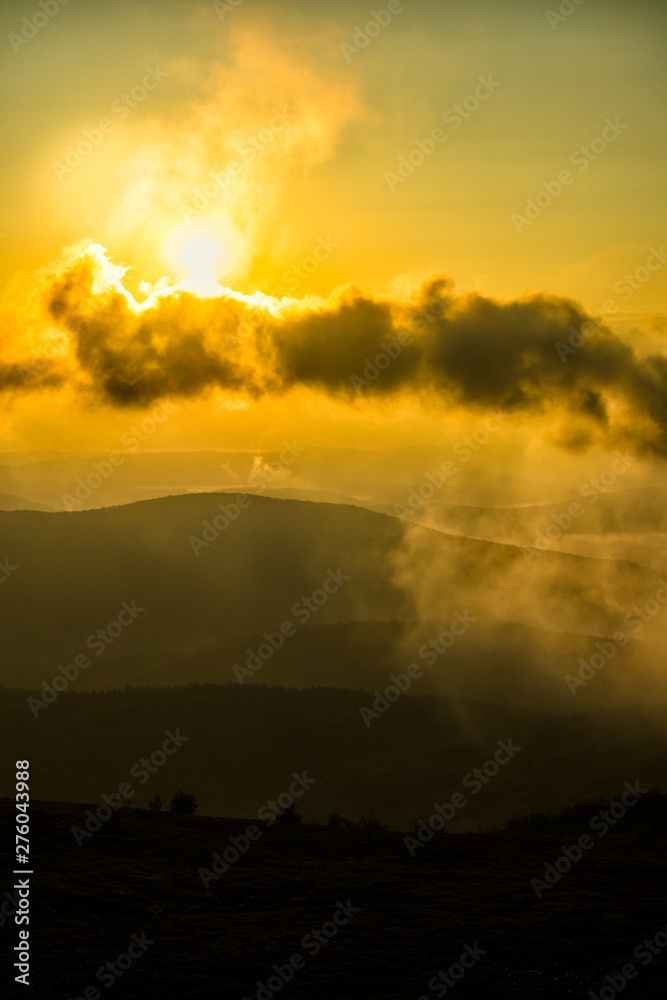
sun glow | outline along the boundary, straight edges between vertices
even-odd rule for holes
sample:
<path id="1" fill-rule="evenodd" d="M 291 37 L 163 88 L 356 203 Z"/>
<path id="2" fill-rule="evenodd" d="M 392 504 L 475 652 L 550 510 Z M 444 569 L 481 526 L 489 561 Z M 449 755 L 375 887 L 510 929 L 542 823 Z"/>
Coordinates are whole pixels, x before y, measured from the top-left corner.
<path id="1" fill-rule="evenodd" d="M 196 235 L 188 238 L 184 241 L 180 249 L 180 259 L 190 272 L 213 273 L 217 271 L 222 253 L 222 249 L 214 239 L 205 235 Z"/>
<path id="2" fill-rule="evenodd" d="M 238 265 L 241 254 L 241 247 L 239 237 L 231 225 L 216 221 L 186 222 L 178 226 L 169 234 L 164 247 L 165 258 L 170 267 L 183 279 L 199 283 L 203 281 L 214 282 L 218 278 L 231 272 Z"/>

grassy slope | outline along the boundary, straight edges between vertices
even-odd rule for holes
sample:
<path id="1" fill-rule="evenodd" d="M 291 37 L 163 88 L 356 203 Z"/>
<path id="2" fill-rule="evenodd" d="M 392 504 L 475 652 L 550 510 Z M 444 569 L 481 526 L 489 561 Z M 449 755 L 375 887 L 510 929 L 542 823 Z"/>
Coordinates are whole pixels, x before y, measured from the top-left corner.
<path id="1" fill-rule="evenodd" d="M 80 820 L 80 806 L 34 802 L 32 811 L 35 872 L 32 897 L 33 995 L 49 1000 L 78 996 L 95 981 L 96 969 L 125 950 L 133 932 L 156 942 L 114 986 L 114 996 L 135 1000 L 183 998 L 256 997 L 256 980 L 266 981 L 273 965 L 300 951 L 308 960 L 280 996 L 317 1000 L 412 1000 L 429 994 L 428 979 L 457 960 L 465 944 L 478 943 L 487 953 L 456 987 L 455 997 L 524 1000 L 571 997 L 582 1000 L 632 957 L 634 945 L 663 928 L 667 868 L 662 851 L 665 841 L 628 832 L 605 837 L 551 890 L 538 900 L 529 883 L 561 854 L 562 833 L 439 836 L 411 859 L 398 833 L 383 837 L 312 827 L 269 829 L 230 870 L 206 890 L 196 873 L 247 826 L 246 821 L 177 816 L 130 810 L 116 815 L 82 847 L 76 846 L 69 828 Z M 316 957 L 301 946 L 303 936 L 332 918 L 337 902 L 349 900 L 360 911 Z M 665 957 L 642 969 L 627 994 L 645 1000 L 664 997 Z M 13 944 L 16 928 L 8 922 L 0 934 Z M 2 820 L 12 815 L 8 801 L 0 803 Z"/>

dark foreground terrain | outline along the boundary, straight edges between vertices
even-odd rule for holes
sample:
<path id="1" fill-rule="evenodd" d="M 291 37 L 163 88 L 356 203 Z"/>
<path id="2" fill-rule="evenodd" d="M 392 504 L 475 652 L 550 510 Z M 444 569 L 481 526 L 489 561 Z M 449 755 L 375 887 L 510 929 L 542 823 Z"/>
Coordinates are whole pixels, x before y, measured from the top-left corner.
<path id="1" fill-rule="evenodd" d="M 96 996 L 85 989 L 98 986 L 100 996 L 116 998 L 254 998 L 416 1000 L 420 997 L 551 998 L 617 995 L 607 978 L 621 984 L 622 969 L 631 962 L 637 974 L 620 990 L 627 999 L 665 997 L 666 957 L 633 957 L 634 948 L 660 934 L 667 923 L 667 867 L 663 801 L 649 814 L 641 804 L 605 835 L 591 834 L 595 845 L 539 899 L 530 883 L 588 828 L 594 804 L 554 820 L 535 820 L 509 833 L 439 834 L 410 856 L 401 834 L 380 829 L 342 828 L 278 822 L 271 827 L 253 820 L 261 834 L 228 870 L 205 886 L 197 870 L 212 870 L 213 854 L 230 848 L 229 836 L 240 838 L 252 822 L 122 808 L 78 847 L 70 828 L 82 823 L 85 805 L 37 802 L 32 804 L 31 988 L 15 986 L 7 958 L 2 971 L 2 996 L 30 996 L 50 1000 Z M 1 800 L 4 887 L 11 889 L 14 862 L 7 849 L 13 836 L 13 802 Z M 429 989 L 429 980 L 458 961 L 464 951 L 471 968 L 448 988 Z M 119 976 L 106 970 L 98 981 L 96 972 L 126 952 L 134 934 L 142 943 L 134 962 Z M 9 915 L 0 926 L 6 956 L 16 942 L 18 929 Z M 285 968 L 293 956 L 301 956 L 288 983 L 275 978 L 274 966 Z"/>

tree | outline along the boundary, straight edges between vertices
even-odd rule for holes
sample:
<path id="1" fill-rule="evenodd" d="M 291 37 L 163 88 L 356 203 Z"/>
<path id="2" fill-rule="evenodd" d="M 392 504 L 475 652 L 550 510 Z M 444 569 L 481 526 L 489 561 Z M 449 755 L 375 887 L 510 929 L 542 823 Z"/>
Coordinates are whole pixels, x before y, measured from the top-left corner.
<path id="1" fill-rule="evenodd" d="M 286 824 L 298 824 L 302 822 L 302 816 L 297 811 L 294 803 L 293 803 L 280 813 L 278 815 L 279 821 Z"/>
<path id="2" fill-rule="evenodd" d="M 170 807 L 170 811 L 187 815 L 192 815 L 198 807 L 198 803 L 195 795 L 191 793 L 178 790 L 172 797 Z"/>

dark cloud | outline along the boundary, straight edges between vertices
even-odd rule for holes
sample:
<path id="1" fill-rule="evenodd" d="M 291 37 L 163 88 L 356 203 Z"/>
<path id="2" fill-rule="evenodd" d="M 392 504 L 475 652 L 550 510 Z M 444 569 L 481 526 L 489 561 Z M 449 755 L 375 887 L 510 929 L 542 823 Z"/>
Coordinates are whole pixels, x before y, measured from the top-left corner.
<path id="1" fill-rule="evenodd" d="M 275 345 L 280 377 L 286 386 L 305 384 L 322 387 L 327 390 L 349 394 L 359 387 L 352 377 L 372 383 L 374 393 L 385 394 L 403 388 L 410 379 L 418 386 L 420 379 L 418 371 L 422 355 L 420 347 L 415 344 L 400 344 L 397 339 L 400 334 L 411 335 L 409 324 L 400 325 L 389 303 L 377 302 L 359 295 L 342 301 L 335 309 L 322 312 L 312 312 L 283 322 L 275 329 Z M 363 373 L 369 361 L 381 374 L 369 380 Z M 379 364 L 391 363 L 381 368 L 374 364 L 378 354 L 385 355 Z"/>
<path id="2" fill-rule="evenodd" d="M 48 288 L 48 309 L 54 321 L 70 333 L 85 380 L 100 400 L 115 406 L 145 406 L 164 396 L 189 397 L 217 387 L 254 397 L 306 385 L 350 401 L 360 394 L 374 398 L 407 391 L 427 402 L 476 409 L 499 407 L 509 412 L 557 414 L 564 418 L 562 442 L 572 447 L 585 446 L 593 433 L 611 443 L 632 443 L 639 449 L 667 454 L 667 359 L 659 354 L 640 358 L 630 345 L 587 315 L 575 302 L 541 295 L 524 301 L 500 303 L 478 295 L 458 296 L 449 280 L 440 277 L 426 284 L 416 305 L 378 300 L 350 287 L 319 308 L 311 303 L 284 303 L 274 311 L 232 296 L 206 298 L 174 289 L 154 299 L 148 308 L 138 309 L 118 283 L 98 281 L 100 260 L 84 252 Z"/>
<path id="3" fill-rule="evenodd" d="M 192 397 L 214 386 L 255 395 L 259 391 L 249 370 L 234 359 L 234 351 L 224 348 L 231 343 L 240 344 L 239 329 L 243 319 L 237 304 L 223 300 L 206 300 L 185 292 L 177 292 L 158 300 L 150 310 L 137 312 L 126 295 L 112 287 L 96 294 L 93 289 L 95 276 L 94 261 L 83 261 L 55 283 L 48 293 L 49 313 L 73 338 L 77 360 L 95 392 L 111 405 L 139 407 L 146 406 L 163 397 Z"/>
<path id="4" fill-rule="evenodd" d="M 15 390 L 33 390 L 57 387 L 65 382 L 65 376 L 47 359 L 41 357 L 27 359 L 21 363 L 0 363 L 0 392 Z"/>

